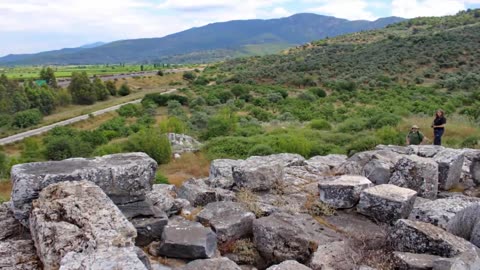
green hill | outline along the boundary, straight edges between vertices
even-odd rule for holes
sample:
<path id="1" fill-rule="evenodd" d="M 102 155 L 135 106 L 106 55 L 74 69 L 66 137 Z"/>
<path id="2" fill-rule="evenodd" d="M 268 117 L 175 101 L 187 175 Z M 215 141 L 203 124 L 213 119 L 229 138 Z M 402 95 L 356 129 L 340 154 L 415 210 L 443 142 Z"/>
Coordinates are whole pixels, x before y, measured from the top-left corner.
<path id="1" fill-rule="evenodd" d="M 264 20 L 244 20 L 210 24 L 205 26 L 191 29 L 161 38 L 138 39 L 117 41 L 93 48 L 87 48 L 67 49 L 27 55 L 10 55 L 0 59 L 0 65 L 92 64 L 117 63 L 121 62 L 134 63 L 154 62 L 171 63 L 196 63 L 217 61 L 240 56 L 259 55 L 277 52 L 290 47 L 326 37 L 331 37 L 354 32 L 381 28 L 393 23 L 404 20 L 396 17 L 385 18 L 374 21 L 350 21 L 333 17 L 310 14 L 298 14 L 287 18 Z"/>
<path id="2" fill-rule="evenodd" d="M 471 10 L 461 12 L 454 16 L 417 18 L 391 25 L 383 29 L 356 33 L 333 38 L 325 39 L 291 49 L 281 54 L 266 56 L 231 60 L 218 67 L 227 80 L 244 83 L 258 82 L 300 86 L 322 85 L 332 89 L 358 87 L 369 89 L 389 86 L 394 84 L 411 85 L 417 84 L 438 86 L 443 88 L 469 90 L 477 88 L 480 83 L 480 10 Z"/>

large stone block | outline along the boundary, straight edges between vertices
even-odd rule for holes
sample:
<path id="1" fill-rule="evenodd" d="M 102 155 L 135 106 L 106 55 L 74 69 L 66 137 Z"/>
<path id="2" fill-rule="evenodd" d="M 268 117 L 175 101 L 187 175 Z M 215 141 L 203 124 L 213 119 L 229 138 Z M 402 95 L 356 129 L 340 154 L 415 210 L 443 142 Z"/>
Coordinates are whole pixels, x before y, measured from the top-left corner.
<path id="1" fill-rule="evenodd" d="M 308 267 L 293 260 L 287 260 L 289 261 L 285 261 L 277 265 L 274 265 L 266 269 L 269 270 L 312 270 L 312 269 Z"/>
<path id="2" fill-rule="evenodd" d="M 402 270 L 432 270 L 435 261 L 442 257 L 426 254 L 417 254 L 405 252 L 393 252 L 394 258 L 395 269 Z"/>
<path id="3" fill-rule="evenodd" d="M 390 179 L 389 184 L 391 184 L 417 191 L 420 197 L 429 198 L 436 198 L 438 191 L 438 166 L 436 162 L 431 159 L 414 156 L 405 156 L 397 162 L 394 168 L 394 171 Z"/>
<path id="4" fill-rule="evenodd" d="M 187 199 L 194 207 L 207 205 L 209 203 L 219 201 L 235 201 L 235 194 L 231 191 L 219 188 L 212 188 L 206 185 L 205 181 L 202 179 L 191 179 L 184 182 L 182 186 L 178 189 L 177 194 L 178 198 Z"/>
<path id="5" fill-rule="evenodd" d="M 233 187 L 234 183 L 232 172 L 233 172 L 233 167 L 237 166 L 243 161 L 241 160 L 222 159 L 212 160 L 210 167 L 209 180 L 208 178 L 207 184 L 212 187 L 217 187 L 226 189 L 230 189 Z"/>
<path id="6" fill-rule="evenodd" d="M 179 212 L 182 209 L 178 209 L 178 208 L 175 202 L 176 192 L 176 187 L 173 185 L 160 184 L 156 184 L 152 186 L 152 191 L 147 192 L 146 197 L 151 204 L 155 212 L 164 212 L 170 216 Z"/>
<path id="7" fill-rule="evenodd" d="M 218 241 L 223 243 L 229 241 L 233 241 L 248 236 L 252 234 L 252 224 L 255 219 L 255 214 L 246 210 L 242 204 L 233 202 L 215 202 L 207 205 L 197 216 L 197 221 L 207 226 L 209 226 L 216 232 Z"/>
<path id="8" fill-rule="evenodd" d="M 471 176 L 474 181 L 476 185 L 480 185 L 480 154 L 471 160 L 470 171 Z"/>
<path id="9" fill-rule="evenodd" d="M 210 258 L 214 255 L 217 245 L 216 234 L 209 228 L 205 228 L 201 223 L 186 220 L 178 217 L 169 221 L 168 225 L 164 227 L 163 233 L 161 241 L 155 249 L 155 255 L 175 258 L 190 259 L 201 259 Z"/>
<path id="10" fill-rule="evenodd" d="M 476 252 L 476 247 L 464 239 L 456 236 L 438 227 L 431 224 L 422 222 L 400 219 L 395 224 L 390 234 L 390 240 L 395 250 L 405 252 L 436 255 L 443 257 L 454 257 L 465 252 Z"/>
<path id="11" fill-rule="evenodd" d="M 154 180 L 157 163 L 152 159 L 143 153 L 129 153 L 127 154 L 118 154 L 90 159 L 79 158 L 69 159 L 62 161 L 55 161 L 31 163 L 16 165 L 12 168 L 11 175 L 13 184 L 12 197 L 12 208 L 16 218 L 21 221 L 24 225 L 28 225 L 28 216 L 31 209 L 31 203 L 45 187 L 51 184 L 67 181 L 74 181 L 87 180 L 93 182 L 101 188 L 115 203 L 122 204 L 144 200 L 146 192 L 150 191 Z"/>
<path id="12" fill-rule="evenodd" d="M 441 146 L 431 145 L 412 145 L 407 147 L 411 149 L 411 154 L 413 154 L 417 155 L 421 157 L 431 158 L 435 156 L 436 154 L 445 149 L 445 148 Z"/>
<path id="13" fill-rule="evenodd" d="M 135 247 L 126 247 L 122 248 L 116 247 L 109 247 L 107 248 L 88 253 L 82 252 L 70 252 L 65 255 L 61 261 L 60 266 L 60 270 L 77 270 L 81 269 L 96 270 L 104 270 L 108 269 L 123 270 L 151 270 L 149 261 L 145 261 L 144 254 L 138 254 L 143 252 Z"/>
<path id="14" fill-rule="evenodd" d="M 325 269 L 332 270 L 346 270 L 355 269 L 356 265 L 355 260 L 359 260 L 359 256 L 352 251 L 350 249 L 345 241 L 337 241 L 337 242 L 319 245 L 317 251 L 313 255 L 307 265 L 314 270 L 321 270 Z"/>
<path id="15" fill-rule="evenodd" d="M 462 172 L 462 168 L 464 163 L 464 155 L 461 151 L 457 150 L 450 149 L 446 149 L 441 151 L 435 155 L 434 159 L 438 164 L 438 173 L 439 189 L 445 190 L 449 190 L 460 182 Z"/>
<path id="16" fill-rule="evenodd" d="M 331 181 L 322 182 L 318 184 L 320 193 L 320 200 L 335 208 L 351 208 L 355 206 L 358 202 L 360 198 L 360 193 L 365 189 L 373 186 L 372 182 L 366 178 L 362 176 L 343 175 Z"/>
<path id="17" fill-rule="evenodd" d="M 183 267 L 178 270 L 215 270 L 241 270 L 241 268 L 234 262 L 227 258 L 222 257 L 220 258 L 196 260 L 189 263 Z"/>
<path id="18" fill-rule="evenodd" d="M 19 223 L 19 221 L 15 219 L 13 213 L 10 208 L 10 202 L 0 204 L 0 241 L 26 239 L 29 237 L 29 231 Z"/>
<path id="19" fill-rule="evenodd" d="M 12 240 L 4 241 L 3 239 L 0 243 L 0 269 L 5 270 L 39 270 L 43 269 L 42 264 L 37 256 L 34 244 L 32 240 Z"/>
<path id="20" fill-rule="evenodd" d="M 160 240 L 163 233 L 164 228 L 168 223 L 168 218 L 165 213 L 164 216 L 156 217 L 144 217 L 136 218 L 131 221 L 137 231 L 137 237 L 135 241 L 137 246 L 146 246 L 152 242 Z"/>
<path id="21" fill-rule="evenodd" d="M 137 234 L 135 228 L 125 217 L 101 189 L 91 182 L 84 181 L 76 182 L 62 182 L 48 186 L 39 194 L 39 198 L 34 201 L 30 219 L 30 228 L 38 254 L 46 269 L 58 269 L 61 260 L 68 252 L 78 253 L 82 256 L 88 256 L 99 253 L 108 253 L 108 249 L 112 247 L 119 248 L 133 246 Z"/>
<path id="22" fill-rule="evenodd" d="M 233 176 L 236 187 L 240 189 L 245 188 L 254 191 L 268 191 L 278 186 L 282 185 L 284 176 L 284 167 L 281 162 L 263 163 L 254 160 L 251 160 L 240 163 L 242 164 L 234 167 L 233 168 Z"/>
<path id="23" fill-rule="evenodd" d="M 403 188 L 393 185 L 385 184 L 387 185 L 381 185 L 369 188 L 363 191 L 360 196 L 360 200 L 356 210 L 362 214 L 373 218 L 381 222 L 389 223 L 398 219 L 407 218 L 413 208 L 417 192 L 409 189 Z"/>
<path id="24" fill-rule="evenodd" d="M 474 244 L 478 247 L 480 247 L 480 202 L 476 202 L 478 203 L 471 204 L 467 206 L 463 209 L 456 213 L 454 217 L 450 219 L 450 220 L 446 227 L 447 231 L 468 240 Z"/>
<path id="25" fill-rule="evenodd" d="M 347 156 L 345 155 L 341 155 L 329 154 L 331 155 L 323 156 L 317 156 L 313 157 L 306 161 L 307 165 L 312 167 L 317 168 L 318 171 L 331 171 L 338 167 L 339 166 L 347 160 Z"/>

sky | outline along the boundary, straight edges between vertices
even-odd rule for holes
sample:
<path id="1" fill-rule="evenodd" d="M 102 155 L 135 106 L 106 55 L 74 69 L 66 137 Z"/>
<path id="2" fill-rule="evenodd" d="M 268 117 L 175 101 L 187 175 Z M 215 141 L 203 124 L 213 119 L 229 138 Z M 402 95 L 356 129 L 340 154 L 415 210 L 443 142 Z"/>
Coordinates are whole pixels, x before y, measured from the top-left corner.
<path id="1" fill-rule="evenodd" d="M 123 0 L 0 0 L 0 56 L 9 54 L 28 53 L 79 46 L 100 41 L 106 42 L 125 39 L 152 37 L 160 37 L 194 27 L 202 26 L 210 23 L 241 19 L 264 19 L 286 17 L 294 14 L 307 12 L 333 16 L 353 20 L 374 20 L 381 17 L 396 16 L 407 18 L 422 16 L 440 16 L 452 14 L 468 8 L 480 8 L 480 0 L 269 0 Z"/>

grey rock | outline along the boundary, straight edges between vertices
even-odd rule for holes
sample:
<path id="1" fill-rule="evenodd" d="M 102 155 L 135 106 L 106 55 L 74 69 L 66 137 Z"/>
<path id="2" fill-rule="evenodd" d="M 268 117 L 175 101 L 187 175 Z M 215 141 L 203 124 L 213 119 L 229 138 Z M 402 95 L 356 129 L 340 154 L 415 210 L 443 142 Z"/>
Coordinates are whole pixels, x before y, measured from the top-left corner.
<path id="1" fill-rule="evenodd" d="M 293 260 L 287 260 L 289 261 L 285 261 L 277 265 L 274 265 L 266 269 L 269 270 L 312 270 L 312 269 L 308 267 Z"/>
<path id="2" fill-rule="evenodd" d="M 318 184 L 320 193 L 320 200 L 335 208 L 351 208 L 355 206 L 358 202 L 360 198 L 360 193 L 365 189 L 373 186 L 372 182 L 366 178 L 362 176 L 343 175 L 339 177 L 332 181 L 322 182 Z"/>
<path id="3" fill-rule="evenodd" d="M 121 248 L 117 247 L 109 247 L 104 249 L 100 249 L 90 252 L 68 252 L 62 259 L 60 263 L 60 270 L 78 270 L 82 269 L 97 270 L 113 269 L 118 270 L 147 270 L 151 269 L 146 266 L 138 255 L 136 247 L 125 247 Z M 56 269 L 54 268 L 44 268 L 47 269 Z"/>
<path id="4" fill-rule="evenodd" d="M 408 155 L 414 154 L 414 149 L 413 149 L 410 147 L 401 146 L 393 145 L 379 145 L 377 146 L 376 146 L 375 150 L 385 150 L 397 153 L 399 154 Z"/>
<path id="5" fill-rule="evenodd" d="M 184 134 L 168 133 L 167 135 L 169 140 L 172 147 L 172 152 L 175 154 L 181 154 L 187 152 L 195 152 L 199 151 L 202 146 L 202 144 L 198 141 L 192 137 Z"/>
<path id="6" fill-rule="evenodd" d="M 210 228 L 206 228 L 199 223 L 186 220 L 179 218 L 174 218 L 169 221 L 168 225 L 164 227 L 163 235 L 154 255 L 159 256 L 163 256 L 175 258 L 190 259 L 199 259 L 210 258 L 214 255 L 217 245 L 216 235 Z"/>
<path id="7" fill-rule="evenodd" d="M 177 194 L 178 198 L 185 199 L 189 201 L 194 207 L 207 205 L 209 203 L 219 201 L 230 201 L 235 200 L 235 194 L 231 191 L 218 188 L 212 188 L 206 185 L 204 179 L 191 179 L 184 182 L 182 186 L 178 189 Z"/>
<path id="8" fill-rule="evenodd" d="M 13 213 L 10 208 L 10 202 L 6 202 L 0 205 L 0 241 L 26 239 L 31 238 L 28 230 L 19 223 L 14 217 Z"/>
<path id="9" fill-rule="evenodd" d="M 200 260 L 196 260 L 189 263 L 183 267 L 178 270 L 241 270 L 241 268 L 234 262 L 227 258 L 223 257 L 219 258 L 209 259 Z"/>
<path id="10" fill-rule="evenodd" d="M 117 204 L 117 206 L 127 219 L 131 219 L 137 217 L 152 217 L 157 215 L 162 212 L 158 211 L 153 207 L 152 203 L 148 200 L 140 200 L 142 201 L 138 201 L 125 204 Z"/>
<path id="11" fill-rule="evenodd" d="M 389 223 L 398 219 L 407 218 L 413 208 L 417 192 L 412 190 L 392 185 L 387 184 L 385 185 L 381 185 L 369 188 L 363 191 L 360 196 L 360 200 L 356 210 L 362 214 L 373 218 L 381 222 Z"/>
<path id="12" fill-rule="evenodd" d="M 289 194 L 283 195 L 268 193 L 260 193 L 256 195 L 254 203 L 259 212 L 263 215 L 270 215 L 276 212 L 300 213 L 305 211 L 305 204 L 308 200 L 308 196 L 302 193 L 294 194 Z"/>
<path id="13" fill-rule="evenodd" d="M 131 220 L 132 223 L 137 231 L 137 237 L 135 240 L 136 246 L 146 246 L 152 242 L 152 241 L 156 241 L 161 239 L 163 232 L 164 227 L 168 224 L 168 218 L 166 214 L 162 217 L 150 217 L 142 218 L 142 217 Z"/>
<path id="14" fill-rule="evenodd" d="M 163 212 L 167 213 L 167 215 L 171 216 L 179 212 L 183 206 L 178 204 L 178 201 L 176 201 L 176 188 L 174 185 L 160 184 L 154 184 L 151 191 L 147 192 L 146 197 L 149 201 L 153 207 L 154 212 Z"/>
<path id="15" fill-rule="evenodd" d="M 284 175 L 284 168 L 282 163 L 273 161 L 270 163 L 265 163 L 255 159 L 251 159 L 241 163 L 240 165 L 233 167 L 233 176 L 236 187 L 240 189 L 245 188 L 254 191 L 268 191 L 278 186 L 282 186 Z"/>
<path id="16" fill-rule="evenodd" d="M 354 259 L 359 259 L 359 256 L 353 250 L 349 250 L 348 245 L 343 241 L 339 241 L 332 243 L 319 246 L 317 250 L 313 255 L 311 259 L 307 265 L 314 270 L 346 270 L 355 269 L 356 264 Z"/>
<path id="17" fill-rule="evenodd" d="M 346 155 L 342 155 L 330 154 L 331 155 L 323 156 L 317 156 L 313 157 L 306 161 L 306 164 L 313 167 L 318 168 L 318 170 L 323 171 L 326 167 L 330 170 L 333 170 L 339 166 L 347 160 L 347 156 Z"/>
<path id="18" fill-rule="evenodd" d="M 422 197 L 432 199 L 436 197 L 438 192 L 438 166 L 436 162 L 430 159 L 414 156 L 405 156 L 396 163 L 392 176 L 389 182 L 391 184 L 415 190 L 421 198 Z"/>
<path id="19" fill-rule="evenodd" d="M 395 269 L 402 270 L 429 270 L 433 269 L 434 262 L 442 257 L 426 254 L 417 254 L 405 252 L 393 252 L 394 256 L 395 265 Z"/>
<path id="20" fill-rule="evenodd" d="M 415 146 L 417 145 L 410 145 L 412 146 L 408 146 L 412 151 L 414 153 L 411 153 L 422 157 L 431 158 L 435 156 L 436 154 L 445 149 L 445 148 L 441 146 L 431 145 L 421 145 Z"/>
<path id="21" fill-rule="evenodd" d="M 362 174 L 363 175 L 369 179 L 369 180 L 378 185 L 381 184 L 387 184 L 391 178 L 392 172 L 394 165 L 393 163 L 389 161 L 376 159 L 373 159 L 370 161 L 363 167 Z"/>
<path id="22" fill-rule="evenodd" d="M 258 219 L 253 222 L 253 241 L 257 249 L 264 259 L 269 263 L 280 263 L 286 260 L 295 260 L 305 263 L 315 251 L 319 243 L 325 244 L 332 242 L 339 241 L 341 237 L 334 231 L 320 224 L 309 215 L 292 215 L 285 213 L 274 213 L 272 215 Z"/>
<path id="23" fill-rule="evenodd" d="M 335 169 L 335 174 L 340 175 L 344 174 L 359 175 L 364 175 L 364 167 L 370 162 L 375 159 L 380 160 L 384 162 L 395 163 L 402 157 L 402 155 L 392 151 L 388 150 L 371 150 L 373 151 L 368 151 L 356 153 L 345 162 Z"/>
<path id="24" fill-rule="evenodd" d="M 85 181 L 76 182 L 62 182 L 48 186 L 40 192 L 38 200 L 34 201 L 30 219 L 30 228 L 38 254 L 46 269 L 57 269 L 62 258 L 69 252 L 78 253 L 88 257 L 90 253 L 100 252 L 107 254 L 110 247 L 123 247 L 134 246 L 134 240 L 136 236 L 136 230 L 101 189 L 91 182 Z"/>
<path id="25" fill-rule="evenodd" d="M 467 207 L 476 203 L 480 203 L 480 199 L 473 198 L 464 196 L 454 196 L 443 199 L 439 199 L 431 201 L 427 201 L 419 205 L 415 205 L 409 217 L 410 220 L 413 220 L 425 222 L 438 226 L 444 229 L 447 229 L 451 220 L 460 212 Z M 464 224 L 464 221 L 460 222 Z"/>
<path id="26" fill-rule="evenodd" d="M 472 178 L 477 186 L 480 185 L 480 153 L 478 156 L 472 159 L 470 167 L 470 173 Z"/>
<path id="27" fill-rule="evenodd" d="M 207 226 L 209 226 L 216 232 L 218 241 L 222 243 L 239 239 L 248 236 L 252 234 L 252 224 L 255 219 L 255 214 L 245 210 L 245 208 L 242 204 L 233 202 L 215 202 L 207 205 L 197 216 L 197 221 Z"/>
<path id="28" fill-rule="evenodd" d="M 210 170 L 208 182 L 208 185 L 212 187 L 217 187 L 227 189 L 231 189 L 234 184 L 232 172 L 233 172 L 233 167 L 238 166 L 243 160 L 220 159 L 211 161 Z"/>
<path id="29" fill-rule="evenodd" d="M 32 240 L 10 240 L 4 241 L 3 239 L 0 243 L 0 269 L 5 270 L 39 270 L 43 269 L 40 261 L 36 254 L 36 251 Z"/>
<path id="30" fill-rule="evenodd" d="M 359 267 L 358 270 L 380 270 L 378 269 L 367 266 L 363 265 Z"/>
<path id="31" fill-rule="evenodd" d="M 480 247 L 480 202 L 476 202 L 478 203 L 471 204 L 467 206 L 458 212 L 456 214 L 453 218 L 452 217 L 447 225 L 447 231 L 465 239 L 470 241 L 477 246 Z"/>
<path id="32" fill-rule="evenodd" d="M 465 252 L 476 252 L 476 247 L 464 239 L 447 232 L 442 229 L 431 224 L 422 222 L 400 219 L 395 224 L 390 234 L 390 240 L 393 246 L 396 251 L 436 255 L 443 257 L 454 257 Z"/>
<path id="33" fill-rule="evenodd" d="M 459 183 L 461 177 L 463 164 L 464 164 L 464 155 L 461 151 L 449 149 L 446 149 L 439 152 L 435 155 L 434 159 L 438 164 L 438 170 L 439 175 L 438 177 L 439 185 L 439 189 L 446 190 L 450 189 Z"/>
<path id="34" fill-rule="evenodd" d="M 434 261 L 433 266 L 433 270 L 480 270 L 480 260 L 479 253 L 475 251 L 471 251 L 469 252 L 465 252 L 453 258 L 440 258 Z"/>
<path id="35" fill-rule="evenodd" d="M 12 168 L 11 177 L 13 183 L 12 196 L 12 209 L 16 218 L 21 221 L 24 225 L 28 226 L 28 216 L 31 209 L 31 202 L 38 197 L 39 192 L 49 185 L 57 182 L 88 180 L 93 182 L 99 186 L 115 203 L 122 204 L 143 200 L 146 193 L 151 189 L 157 167 L 157 163 L 152 159 L 143 153 L 129 153 L 110 155 L 91 159 L 77 158 L 60 161 L 55 161 L 31 163 L 16 165 Z"/>
<path id="36" fill-rule="evenodd" d="M 306 161 L 305 158 L 298 154 L 295 154 L 284 153 L 280 154 L 275 154 L 267 156 L 254 156 L 250 157 L 244 161 L 250 164 L 255 164 L 270 165 L 279 164 L 283 167 L 300 166 L 306 165 Z"/>

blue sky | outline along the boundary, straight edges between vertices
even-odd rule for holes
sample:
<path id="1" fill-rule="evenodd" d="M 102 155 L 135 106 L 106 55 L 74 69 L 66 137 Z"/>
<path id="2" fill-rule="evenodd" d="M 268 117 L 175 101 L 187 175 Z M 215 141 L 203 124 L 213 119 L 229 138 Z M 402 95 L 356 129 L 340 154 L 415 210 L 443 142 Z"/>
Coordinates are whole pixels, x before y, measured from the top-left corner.
<path id="1" fill-rule="evenodd" d="M 439 16 L 453 14 L 466 8 L 480 8 L 480 0 L 284 0 L 232 0 L 228 1 L 214 0 L 57 0 L 0 0 L 0 56 L 12 53 L 32 53 L 47 50 L 78 46 L 99 41 L 105 42 L 123 39 L 151 37 L 160 37 L 196 26 L 201 26 L 209 23 L 239 19 L 249 19 L 258 18 L 263 19 L 283 17 L 302 12 L 310 12 L 354 20 L 360 19 L 373 20 L 381 17 L 394 16 L 409 18 L 421 16 Z"/>

